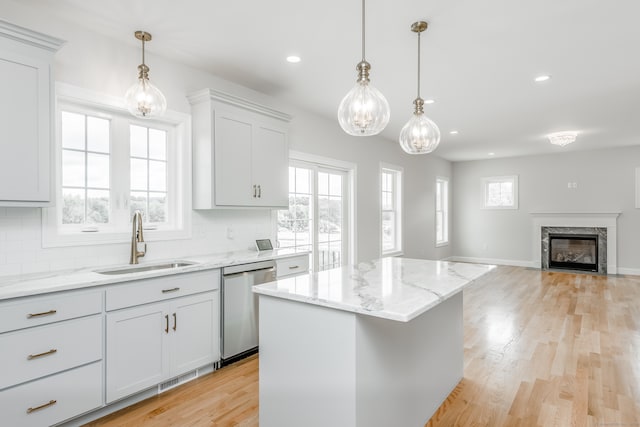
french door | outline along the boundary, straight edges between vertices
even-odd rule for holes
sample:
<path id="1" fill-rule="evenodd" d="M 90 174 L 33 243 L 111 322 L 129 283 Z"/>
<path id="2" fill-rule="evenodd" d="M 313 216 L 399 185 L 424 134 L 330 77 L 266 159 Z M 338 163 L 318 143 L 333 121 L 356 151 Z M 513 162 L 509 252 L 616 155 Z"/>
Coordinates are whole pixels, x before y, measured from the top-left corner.
<path id="1" fill-rule="evenodd" d="M 277 239 L 280 248 L 290 247 L 310 250 L 310 267 L 314 272 L 337 267 L 349 261 L 348 251 L 349 221 L 348 209 L 349 205 L 348 175 L 346 171 L 310 163 L 294 161 L 289 168 L 289 210 L 278 211 L 278 222 Z"/>

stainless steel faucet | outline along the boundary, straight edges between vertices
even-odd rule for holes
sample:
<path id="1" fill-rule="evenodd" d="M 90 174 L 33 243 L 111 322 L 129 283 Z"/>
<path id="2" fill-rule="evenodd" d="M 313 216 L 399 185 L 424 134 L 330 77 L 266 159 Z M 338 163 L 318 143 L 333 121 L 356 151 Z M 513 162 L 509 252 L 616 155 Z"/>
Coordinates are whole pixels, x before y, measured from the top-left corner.
<path id="1" fill-rule="evenodd" d="M 130 264 L 138 264 L 138 257 L 144 257 L 146 253 L 146 244 L 143 237 L 143 228 L 142 215 L 141 211 L 137 210 L 133 213 L 132 223 L 133 225 L 132 234 Z M 142 251 L 139 250 L 139 244 L 142 244 Z"/>

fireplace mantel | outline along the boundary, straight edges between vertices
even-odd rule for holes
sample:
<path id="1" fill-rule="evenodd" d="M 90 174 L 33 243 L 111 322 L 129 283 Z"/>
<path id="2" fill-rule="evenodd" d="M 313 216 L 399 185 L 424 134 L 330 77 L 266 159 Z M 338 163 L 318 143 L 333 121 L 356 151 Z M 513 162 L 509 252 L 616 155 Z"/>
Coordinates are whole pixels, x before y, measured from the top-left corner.
<path id="1" fill-rule="evenodd" d="M 533 234 L 532 247 L 533 260 L 532 265 L 536 268 L 541 268 L 541 227 L 606 227 L 607 231 L 607 274 L 617 274 L 617 219 L 621 212 L 531 212 L 530 214 L 533 218 Z"/>

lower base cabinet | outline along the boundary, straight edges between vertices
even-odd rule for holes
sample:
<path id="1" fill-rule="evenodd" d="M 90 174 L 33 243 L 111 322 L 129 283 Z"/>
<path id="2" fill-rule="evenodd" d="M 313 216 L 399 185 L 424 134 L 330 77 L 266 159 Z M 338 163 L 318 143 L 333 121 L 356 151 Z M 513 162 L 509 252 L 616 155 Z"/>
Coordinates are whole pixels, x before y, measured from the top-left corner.
<path id="1" fill-rule="evenodd" d="M 102 361 L 100 361 L 34 381 L 3 391 L 0 400 L 0 424 L 4 426 L 23 427 L 49 426 L 99 407 L 102 405 L 103 384 Z"/>
<path id="2" fill-rule="evenodd" d="M 200 294 L 108 312 L 106 318 L 106 402 L 110 403 L 205 365 L 219 360 L 219 291 L 213 291 Z"/>

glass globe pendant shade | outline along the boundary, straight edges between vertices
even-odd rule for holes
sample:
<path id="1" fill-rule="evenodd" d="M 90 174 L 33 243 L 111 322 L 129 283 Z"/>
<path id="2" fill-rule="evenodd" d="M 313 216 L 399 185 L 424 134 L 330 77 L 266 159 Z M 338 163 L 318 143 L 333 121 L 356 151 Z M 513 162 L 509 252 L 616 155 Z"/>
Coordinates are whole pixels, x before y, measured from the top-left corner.
<path id="1" fill-rule="evenodd" d="M 125 95 L 126 106 L 131 114 L 138 117 L 145 118 L 162 115 L 166 111 L 167 105 L 166 99 L 159 89 L 151 83 L 147 77 L 141 75 L 136 83 L 129 88 Z M 143 67 L 142 64 L 139 68 Z M 148 67 L 145 69 L 148 71 Z"/>
<path id="2" fill-rule="evenodd" d="M 401 130 L 399 138 L 399 142 L 402 149 L 408 154 L 425 154 L 433 152 L 439 144 L 441 135 L 438 127 L 433 121 L 426 117 L 420 106 Z M 422 101 L 420 98 L 415 101 L 416 105 L 421 105 L 418 101 Z"/>
<path id="3" fill-rule="evenodd" d="M 338 120 L 343 130 L 350 135 L 359 136 L 369 136 L 379 134 L 387 125 L 390 118 L 390 110 L 388 102 L 381 92 L 371 85 L 369 79 L 369 73 L 370 66 L 365 60 L 358 64 L 358 70 L 360 75 L 355 85 L 342 100 L 338 109 Z"/>

